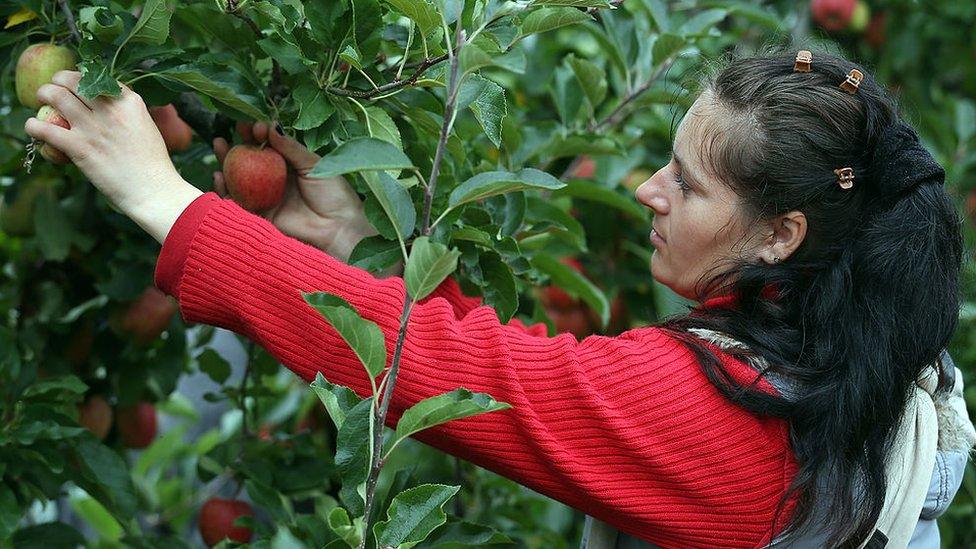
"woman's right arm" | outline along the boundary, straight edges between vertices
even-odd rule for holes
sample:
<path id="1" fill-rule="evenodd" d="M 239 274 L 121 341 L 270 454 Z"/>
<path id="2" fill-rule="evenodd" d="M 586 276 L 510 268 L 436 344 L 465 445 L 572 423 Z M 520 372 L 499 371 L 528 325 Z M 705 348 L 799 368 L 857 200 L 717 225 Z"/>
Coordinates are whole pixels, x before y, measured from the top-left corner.
<path id="1" fill-rule="evenodd" d="M 592 336 L 579 342 L 570 334 L 544 338 L 499 322 L 492 308 L 479 306 L 461 317 L 445 299 L 433 298 L 413 307 L 388 422 L 392 427 L 405 409 L 424 399 L 460 387 L 489 394 L 514 408 L 451 422 L 420 433 L 414 438 L 505 476 L 641 538 L 683 546 L 754 546 L 766 539 L 776 504 L 790 480 L 794 465 L 783 421 L 755 417 L 729 402 L 705 379 L 692 353 L 657 328 L 637 329 L 615 338 Z M 157 286 L 178 298 L 184 319 L 225 327 L 250 337 L 308 382 L 320 372 L 332 382 L 348 386 L 364 397 L 371 392 L 365 370 L 340 336 L 302 297 L 300 292 L 327 291 L 345 299 L 383 331 L 389 358 L 392 354 L 406 293 L 401 277 L 379 279 L 282 234 L 266 220 L 245 211 L 232 202 L 209 193 L 194 201 L 176 222 L 163 247 L 157 267 Z M 740 368 L 745 380 L 752 380 L 747 366 L 730 362 L 730 369 Z"/>

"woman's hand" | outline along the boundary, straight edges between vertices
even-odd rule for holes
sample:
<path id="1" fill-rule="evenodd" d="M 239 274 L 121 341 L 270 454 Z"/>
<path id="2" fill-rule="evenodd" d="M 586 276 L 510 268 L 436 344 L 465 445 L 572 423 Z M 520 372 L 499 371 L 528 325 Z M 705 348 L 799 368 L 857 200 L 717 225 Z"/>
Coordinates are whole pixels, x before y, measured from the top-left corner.
<path id="1" fill-rule="evenodd" d="M 238 123 L 237 128 L 245 143 L 267 143 L 284 157 L 289 167 L 288 180 L 282 202 L 278 206 L 260 213 L 278 227 L 282 232 L 316 247 L 343 261 L 347 261 L 352 250 L 363 237 L 378 234 L 366 219 L 361 201 L 356 193 L 343 178 L 314 178 L 307 176 L 320 157 L 306 148 L 303 144 L 272 128 L 265 121 L 255 123 Z M 221 166 L 230 147 L 225 139 L 217 138 L 212 142 L 218 161 Z M 222 172 L 214 172 L 214 189 L 221 197 L 228 195 Z"/>
<path id="2" fill-rule="evenodd" d="M 162 138 L 141 97 L 123 84 L 121 95 L 117 97 L 100 96 L 94 99 L 83 99 L 77 91 L 81 75 L 78 71 L 59 71 L 52 78 L 52 82 L 38 88 L 37 96 L 40 101 L 57 109 L 69 122 L 70 130 L 31 117 L 24 123 L 27 134 L 64 152 L 100 191 L 130 217 L 176 193 L 183 193 L 189 185 L 182 178 L 174 167 Z"/>

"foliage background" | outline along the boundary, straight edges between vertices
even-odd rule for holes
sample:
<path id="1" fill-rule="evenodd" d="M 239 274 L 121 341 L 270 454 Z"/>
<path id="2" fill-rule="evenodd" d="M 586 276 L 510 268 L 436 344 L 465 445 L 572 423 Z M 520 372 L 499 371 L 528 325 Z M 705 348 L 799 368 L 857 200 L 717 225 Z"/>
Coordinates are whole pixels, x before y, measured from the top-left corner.
<path id="1" fill-rule="evenodd" d="M 51 545 L 71 545 L 84 532 L 92 546 L 178 546 L 199 544 L 194 522 L 199 505 L 209 494 L 236 495 L 255 503 L 257 543 L 278 546 L 310 544 L 329 538 L 322 519 L 337 488 L 332 456 L 334 436 L 309 390 L 259 348 L 244 342 L 246 376 L 213 349 L 214 329 L 185 326 L 174 316 L 164 337 L 144 347 L 112 329 L 111 318 L 151 283 L 158 245 L 108 205 L 76 171 L 36 164 L 33 177 L 50 177 L 56 193 L 40 198 L 31 213 L 37 234 L 23 238 L 0 233 L 0 310 L 6 311 L 0 330 L 0 537 L 6 545 L 28 545 L 40 535 Z M 947 184 L 967 216 L 967 251 L 974 245 L 976 97 L 976 4 L 963 2 L 870 1 L 872 12 L 885 14 L 885 42 L 872 44 L 859 32 L 824 33 L 811 24 L 806 2 L 682 1 L 627 0 L 613 12 L 600 11 L 591 22 L 561 28 L 523 40 L 508 58 L 495 51 L 478 73 L 505 91 L 491 106 L 506 109 L 495 136 L 471 111 L 459 116 L 445 190 L 469 173 L 531 165 L 573 180 L 585 154 L 595 161 L 595 174 L 527 210 L 519 253 L 532 258 L 543 247 L 579 257 L 586 273 L 603 295 L 587 298 L 584 308 L 599 309 L 619 295 L 628 310 L 607 331 L 648 323 L 682 308 L 682 302 L 652 281 L 647 268 L 649 219 L 631 204 L 633 185 L 667 162 L 672 131 L 689 103 L 701 62 L 730 51 L 747 53 L 765 45 L 794 43 L 833 48 L 865 66 L 897 92 L 903 109 L 949 174 Z M 322 154 L 339 140 L 390 125 L 412 158 L 433 157 L 444 74 L 431 69 L 428 86 L 364 104 L 362 117 L 348 101 L 323 102 L 302 78 L 307 65 L 279 31 L 258 48 L 246 23 L 207 1 L 175 4 L 166 44 L 141 44 L 130 50 L 133 72 L 148 55 L 160 58 L 177 78 L 145 78 L 134 86 L 152 104 L 175 102 L 188 120 L 196 116 L 184 92 L 201 99 L 203 108 L 235 118 L 275 115 Z M 487 472 L 417 444 L 407 444 L 381 481 L 385 485 L 418 481 L 461 483 L 453 514 L 492 527 L 524 547 L 572 547 L 580 540 L 581 514 Z M 20 167 L 24 152 L 23 121 L 32 113 L 18 104 L 13 91 L 13 67 L 22 48 L 54 33 L 61 42 L 70 38 L 53 2 L 1 0 L 0 14 L 9 17 L 26 8 L 45 16 L 8 27 L 0 37 L 0 173 L 5 200 L 10 204 L 29 179 Z M 114 406 L 147 400 L 155 403 L 168 429 L 145 451 L 125 450 L 114 430 L 103 443 L 78 427 L 76 403 L 87 393 L 106 394 Z M 965 306 L 950 352 L 964 373 L 969 409 L 976 409 L 976 270 L 970 258 L 965 271 Z M 976 469 L 970 461 L 961 491 L 939 523 L 945 548 L 976 545 Z M 512 308 L 511 296 L 485 296 L 525 320 L 545 321 L 547 312 L 533 289 L 554 274 L 533 263 L 506 275 L 520 298 Z M 612 122 L 616 105 L 663 65 L 647 43 L 668 28 L 690 48 Z M 400 55 L 404 30 L 387 14 L 383 34 L 341 58 L 351 64 L 367 49 L 371 59 L 359 59 L 367 75 L 382 77 L 369 67 Z M 215 162 L 207 142 L 198 136 L 192 148 L 173 157 L 185 178 L 208 191 Z M 484 258 L 512 252 L 471 247 L 461 277 L 468 290 L 483 291 L 496 281 Z M 206 374 L 209 401 L 225 410 L 217 424 L 199 429 L 204 405 L 175 390 L 181 378 Z M 248 14 L 265 30 L 288 28 L 290 2 L 255 2 Z M 221 86 L 210 95 L 185 87 L 192 69 Z M 183 48 L 206 47 L 212 53 L 199 57 L 166 49 L 177 44 Z M 363 84 L 364 76 L 351 69 L 335 85 Z M 271 52 L 286 74 L 272 82 Z M 211 98 L 230 89 L 235 108 Z M 137 13 L 143 2 L 125 1 L 113 5 Z M 98 68 L 99 51 L 82 52 Z M 583 88 L 580 72 L 596 79 Z M 111 6 L 105 0 L 74 6 Z M 587 292 L 574 278 L 570 289 Z"/>

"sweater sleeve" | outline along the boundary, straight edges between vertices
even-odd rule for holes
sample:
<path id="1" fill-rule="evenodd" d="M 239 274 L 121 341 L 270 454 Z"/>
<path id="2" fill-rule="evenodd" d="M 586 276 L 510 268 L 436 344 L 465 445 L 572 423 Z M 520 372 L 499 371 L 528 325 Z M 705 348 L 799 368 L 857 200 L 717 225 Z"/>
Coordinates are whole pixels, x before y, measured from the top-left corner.
<path id="1" fill-rule="evenodd" d="M 461 307 L 437 296 L 413 307 L 388 423 L 392 428 L 404 410 L 420 400 L 461 387 L 487 393 L 513 408 L 459 420 L 418 433 L 415 439 L 507 477 L 631 534 L 664 547 L 759 547 L 769 542 L 776 506 L 796 470 L 784 420 L 755 416 L 729 402 L 708 382 L 690 351 L 657 327 L 634 329 L 616 337 L 591 336 L 579 341 L 568 333 L 549 338 L 501 322 L 487 306 Z M 301 298 L 301 291 L 325 291 L 341 296 L 383 330 L 391 358 L 406 290 L 401 277 L 379 279 L 279 232 L 271 223 L 210 192 L 197 199 L 183 212 L 165 241 L 157 264 L 156 284 L 178 299 L 183 319 L 227 328 L 251 338 L 307 382 L 319 371 L 332 382 L 352 387 L 361 397 L 371 394 L 366 372 L 339 334 Z M 735 375 L 752 381 L 755 371 L 713 348 Z M 776 523 L 781 529 L 792 504 Z"/>

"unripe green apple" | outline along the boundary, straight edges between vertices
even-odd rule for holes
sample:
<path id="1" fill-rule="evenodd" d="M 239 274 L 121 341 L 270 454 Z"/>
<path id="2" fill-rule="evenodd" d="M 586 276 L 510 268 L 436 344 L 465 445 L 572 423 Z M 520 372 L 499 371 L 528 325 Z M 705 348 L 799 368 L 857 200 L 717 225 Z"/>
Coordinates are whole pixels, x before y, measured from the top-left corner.
<path id="1" fill-rule="evenodd" d="M 284 193 L 287 177 L 287 166 L 283 157 L 272 148 L 249 145 L 236 145 L 228 151 L 223 163 L 223 174 L 228 192 L 233 200 L 249 211 L 258 212 L 271 208 L 280 203 Z"/>
<path id="2" fill-rule="evenodd" d="M 119 407 L 116 422 L 122 443 L 126 448 L 141 449 L 147 447 L 156 436 L 157 422 L 155 406 L 151 403 L 146 401 L 139 401 L 135 405 Z"/>
<path id="3" fill-rule="evenodd" d="M 112 409 L 103 396 L 95 394 L 89 397 L 83 404 L 79 406 L 79 424 L 89 430 L 100 440 L 104 440 L 111 428 L 113 417 Z"/>
<path id="4" fill-rule="evenodd" d="M 62 46 L 46 43 L 32 45 L 25 49 L 18 59 L 15 71 L 15 86 L 18 99 L 22 105 L 31 108 L 38 108 L 42 105 L 36 96 L 38 88 L 44 84 L 50 82 L 54 74 L 61 70 L 73 70 L 77 63 L 77 58 L 73 50 Z"/>
<path id="5" fill-rule="evenodd" d="M 870 19 L 871 11 L 867 3 L 862 0 L 858 0 L 853 11 L 849 25 L 848 30 L 859 33 L 864 31 L 867 27 Z"/>
<path id="6" fill-rule="evenodd" d="M 56 109 L 48 105 L 42 105 L 39 110 L 36 117 L 40 120 L 48 122 L 66 129 L 70 129 L 70 124 L 66 118 Z M 70 163 L 70 158 L 63 152 L 50 145 L 43 142 L 38 142 L 39 151 L 42 157 L 55 164 L 65 164 Z"/>
<path id="7" fill-rule="evenodd" d="M 161 134 L 168 150 L 171 152 L 179 152 L 188 149 L 192 141 L 192 129 L 179 115 L 175 107 L 171 104 L 157 107 L 150 107 L 149 112 Z"/>
<path id="8" fill-rule="evenodd" d="M 250 528 L 233 525 L 236 519 L 243 516 L 255 516 L 252 507 L 248 503 L 243 501 L 219 498 L 214 497 L 207 500 L 201 508 L 198 522 L 201 535 L 208 547 L 212 547 L 226 538 L 239 543 L 246 543 L 250 541 L 253 533 Z"/>
<path id="9" fill-rule="evenodd" d="M 51 177 L 37 176 L 29 179 L 23 184 L 18 193 L 11 203 L 7 204 L 0 199 L 0 230 L 11 236 L 30 236 L 34 234 L 33 208 L 37 198 L 43 194 L 47 194 L 53 197 L 53 189 L 57 180 Z"/>

